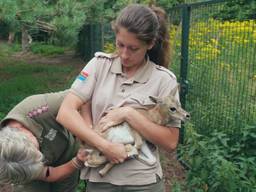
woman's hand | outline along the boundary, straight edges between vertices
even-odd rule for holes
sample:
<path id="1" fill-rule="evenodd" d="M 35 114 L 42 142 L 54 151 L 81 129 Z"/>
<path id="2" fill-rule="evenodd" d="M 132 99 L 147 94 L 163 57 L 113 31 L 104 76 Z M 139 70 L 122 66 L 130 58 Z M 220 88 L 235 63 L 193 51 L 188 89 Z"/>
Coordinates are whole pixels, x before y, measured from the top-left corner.
<path id="1" fill-rule="evenodd" d="M 121 163 L 126 159 L 127 159 L 127 152 L 126 152 L 124 144 L 116 143 L 109 142 L 109 143 L 106 147 L 104 151 L 102 151 L 108 160 L 112 163 L 116 164 Z"/>
<path id="2" fill-rule="evenodd" d="M 134 110 L 130 107 L 119 107 L 121 108 L 116 108 L 111 110 L 106 113 L 106 115 L 101 118 L 98 125 L 101 132 L 103 132 L 107 130 L 109 128 L 116 125 L 120 124 L 125 121 L 125 118 L 128 113 L 132 110 Z"/>
<path id="3" fill-rule="evenodd" d="M 76 158 L 80 161 L 85 162 L 87 160 L 88 152 L 87 153 L 86 149 L 80 148 L 77 153 Z"/>

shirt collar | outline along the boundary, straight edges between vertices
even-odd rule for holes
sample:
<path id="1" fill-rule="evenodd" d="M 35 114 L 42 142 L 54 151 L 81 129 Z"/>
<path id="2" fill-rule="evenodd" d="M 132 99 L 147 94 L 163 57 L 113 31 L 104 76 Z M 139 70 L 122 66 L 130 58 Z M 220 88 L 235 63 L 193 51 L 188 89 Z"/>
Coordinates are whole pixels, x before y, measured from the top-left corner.
<path id="1" fill-rule="evenodd" d="M 139 68 L 138 70 L 132 78 L 131 81 L 134 82 L 142 83 L 146 83 L 150 77 L 153 70 L 154 63 L 152 63 L 149 59 L 149 57 L 147 57 L 146 64 Z M 111 68 L 111 72 L 117 74 L 124 75 L 122 71 L 121 61 L 120 60 L 120 56 L 113 61 Z"/>

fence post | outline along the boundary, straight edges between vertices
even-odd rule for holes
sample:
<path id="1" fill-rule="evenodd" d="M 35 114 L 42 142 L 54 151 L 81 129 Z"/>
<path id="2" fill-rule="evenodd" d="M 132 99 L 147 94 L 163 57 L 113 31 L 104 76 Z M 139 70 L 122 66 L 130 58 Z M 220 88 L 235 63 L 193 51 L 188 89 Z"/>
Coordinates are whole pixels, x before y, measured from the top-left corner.
<path id="1" fill-rule="evenodd" d="M 180 77 L 180 86 L 181 84 L 180 91 L 180 95 L 182 107 L 185 108 L 186 100 L 186 95 L 188 92 L 188 83 L 187 79 L 188 69 L 188 65 L 189 45 L 189 34 L 190 22 L 191 6 L 187 5 L 189 4 L 184 4 L 182 8 L 182 32 L 181 51 L 181 58 Z M 185 131 L 183 126 L 182 126 L 180 134 L 180 143 L 183 143 L 184 139 Z"/>
<path id="2" fill-rule="evenodd" d="M 102 29 L 101 24 L 97 23 L 98 24 L 89 24 L 85 25 L 80 33 L 79 44 L 79 52 L 85 61 L 89 61 L 94 55 L 94 53 L 98 51 L 102 51 L 103 48 L 102 43 L 103 45 L 102 33 Z"/>

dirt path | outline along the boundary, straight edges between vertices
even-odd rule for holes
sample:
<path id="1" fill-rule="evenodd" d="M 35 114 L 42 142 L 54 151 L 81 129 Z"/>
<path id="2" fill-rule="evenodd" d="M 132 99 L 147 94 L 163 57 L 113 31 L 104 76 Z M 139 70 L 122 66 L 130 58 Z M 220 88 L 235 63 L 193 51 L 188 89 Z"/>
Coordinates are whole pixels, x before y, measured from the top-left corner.
<path id="1" fill-rule="evenodd" d="M 162 156 L 161 160 L 163 171 L 165 181 L 166 191 L 167 192 L 171 192 L 172 187 L 176 182 L 180 182 L 183 183 L 185 179 L 185 170 L 184 168 L 177 159 L 176 151 L 172 152 L 168 152 L 161 150 L 160 152 Z"/>
<path id="2" fill-rule="evenodd" d="M 28 62 L 28 63 L 33 64 L 39 63 L 48 64 L 73 65 L 78 65 L 84 66 L 85 64 L 85 62 L 79 57 L 75 55 L 73 51 L 68 51 L 63 54 L 54 56 L 50 56 L 46 57 L 30 53 L 31 52 L 25 53 L 17 53 L 12 56 L 15 59 L 27 60 L 25 61 Z"/>

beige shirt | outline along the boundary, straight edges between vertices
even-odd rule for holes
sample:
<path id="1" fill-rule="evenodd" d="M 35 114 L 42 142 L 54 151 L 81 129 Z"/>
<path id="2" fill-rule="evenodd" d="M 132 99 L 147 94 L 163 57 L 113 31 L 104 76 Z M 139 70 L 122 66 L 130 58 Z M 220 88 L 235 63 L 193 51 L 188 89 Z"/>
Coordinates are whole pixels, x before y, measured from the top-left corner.
<path id="1" fill-rule="evenodd" d="M 135 108 L 145 108 L 145 106 L 153 104 L 148 96 L 161 97 L 167 96 L 177 84 L 175 75 L 164 67 L 159 66 L 148 60 L 146 64 L 140 68 L 132 78 L 128 79 L 122 71 L 122 67 L 120 62 L 120 58 L 113 54 L 107 54 L 98 52 L 92 60 L 86 65 L 72 85 L 71 92 L 78 96 L 85 102 L 91 99 L 92 103 L 92 112 L 93 124 L 97 124 L 98 122 L 105 112 L 113 108 L 124 106 L 131 106 Z M 142 185 L 156 182 L 156 174 L 162 178 L 162 171 L 159 159 L 158 149 L 154 151 L 154 153 L 158 160 L 156 164 L 152 166 L 146 165 L 135 159 L 125 161 L 124 163 L 116 165 L 111 170 L 106 176 L 102 177 L 98 174 L 98 170 L 103 167 L 97 168 L 91 168 L 88 172 L 81 175 L 82 179 L 88 179 L 93 182 L 106 182 L 118 185 Z M 167 125 L 171 127 L 180 127 L 180 121 L 173 121 Z M 176 95 L 178 102 L 180 96 Z"/>

